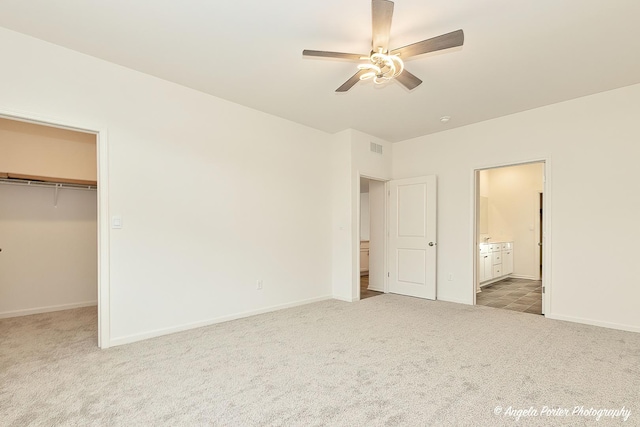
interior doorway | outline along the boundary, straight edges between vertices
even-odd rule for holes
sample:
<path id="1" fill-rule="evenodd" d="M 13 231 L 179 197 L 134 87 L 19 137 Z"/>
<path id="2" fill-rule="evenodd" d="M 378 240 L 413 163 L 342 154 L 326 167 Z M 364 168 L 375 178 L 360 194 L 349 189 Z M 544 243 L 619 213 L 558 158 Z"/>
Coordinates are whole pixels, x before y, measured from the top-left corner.
<path id="1" fill-rule="evenodd" d="M 474 261 L 475 270 L 474 297 L 475 304 L 501 309 L 541 315 L 545 314 L 545 307 L 543 258 L 544 228 L 542 202 L 546 184 L 545 177 L 545 161 L 478 169 L 474 172 L 475 182 L 475 228 L 474 239 L 477 257 Z"/>
<path id="2" fill-rule="evenodd" d="M 359 238 L 360 268 L 359 299 L 364 299 L 381 295 L 385 288 L 384 260 L 385 248 L 385 182 L 360 176 L 360 199 Z"/>
<path id="3" fill-rule="evenodd" d="M 0 318 L 21 318 L 28 315 L 73 310 L 95 322 L 97 345 L 104 348 L 108 347 L 108 316 L 108 301 L 100 296 L 109 293 L 105 281 L 108 271 L 99 269 L 100 265 L 108 255 L 104 250 L 107 240 L 101 215 L 106 209 L 106 193 L 99 191 L 98 184 L 106 174 L 106 141 L 100 142 L 100 131 L 91 131 L 66 124 L 44 122 L 32 117 L 16 116 L 0 112 L 0 229 L 1 240 L 0 266 Z"/>
<path id="4" fill-rule="evenodd" d="M 435 175 L 385 181 L 358 175 L 358 185 L 363 184 L 362 178 L 368 178 L 369 193 L 370 237 L 367 247 L 354 247 L 356 253 L 354 267 L 365 268 L 360 262 L 366 250 L 369 259 L 367 291 L 368 290 L 436 300 L 436 271 L 437 179 Z M 361 217 L 362 206 L 361 197 L 358 197 L 356 221 L 357 225 L 354 240 L 356 245 L 363 244 L 361 225 L 363 221 Z M 354 268 L 353 288 L 356 301 L 361 298 L 361 287 L 365 282 Z"/>

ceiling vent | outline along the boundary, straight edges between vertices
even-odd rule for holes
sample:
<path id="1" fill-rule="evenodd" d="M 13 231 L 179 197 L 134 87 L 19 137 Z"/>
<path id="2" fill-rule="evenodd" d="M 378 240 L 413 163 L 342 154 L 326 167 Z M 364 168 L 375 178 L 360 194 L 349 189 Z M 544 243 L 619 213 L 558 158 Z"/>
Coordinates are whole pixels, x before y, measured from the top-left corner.
<path id="1" fill-rule="evenodd" d="M 370 151 L 374 153 L 381 154 L 383 154 L 383 147 L 381 144 L 373 143 L 375 142 L 370 142 Z"/>

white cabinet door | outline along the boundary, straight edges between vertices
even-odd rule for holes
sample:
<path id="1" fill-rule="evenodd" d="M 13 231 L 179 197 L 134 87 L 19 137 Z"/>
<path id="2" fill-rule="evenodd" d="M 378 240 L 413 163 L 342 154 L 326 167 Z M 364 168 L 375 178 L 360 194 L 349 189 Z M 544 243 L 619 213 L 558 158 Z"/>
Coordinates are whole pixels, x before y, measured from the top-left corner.
<path id="1" fill-rule="evenodd" d="M 513 249 L 508 249 L 502 252 L 502 274 L 505 275 L 512 274 L 513 272 Z"/>
<path id="2" fill-rule="evenodd" d="M 369 249 L 361 249 L 360 252 L 360 271 L 361 273 L 368 272 L 369 270 Z"/>
<path id="3" fill-rule="evenodd" d="M 492 279 L 491 272 L 492 268 L 490 263 L 491 257 L 490 244 L 486 243 L 479 244 L 478 273 L 478 279 L 480 283 Z"/>
<path id="4" fill-rule="evenodd" d="M 389 292 L 428 299 L 436 299 L 436 176 L 431 176 L 390 181 L 389 226 Z"/>
<path id="5" fill-rule="evenodd" d="M 479 254 L 479 281 L 482 282 L 492 279 L 492 271 L 491 254 L 489 253 Z"/>
<path id="6" fill-rule="evenodd" d="M 480 281 L 484 281 L 491 280 L 493 277 L 493 270 L 492 257 L 490 253 L 489 253 L 482 255 L 481 262 L 484 267 L 484 278 Z"/>

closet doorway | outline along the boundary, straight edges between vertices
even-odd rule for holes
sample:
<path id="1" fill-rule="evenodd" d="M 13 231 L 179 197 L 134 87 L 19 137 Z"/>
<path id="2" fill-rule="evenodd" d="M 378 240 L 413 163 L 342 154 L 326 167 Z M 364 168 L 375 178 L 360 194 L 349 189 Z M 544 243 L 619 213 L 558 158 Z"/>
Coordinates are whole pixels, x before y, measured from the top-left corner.
<path id="1" fill-rule="evenodd" d="M 545 284 L 543 262 L 544 226 L 542 204 L 543 196 L 546 192 L 545 172 L 546 162 L 540 161 L 531 163 L 503 166 L 478 170 L 474 171 L 476 194 L 476 213 L 475 217 L 476 231 L 474 236 L 476 257 L 475 266 L 474 300 L 477 305 L 541 315 L 545 313 Z"/>
<path id="2" fill-rule="evenodd" d="M 359 250 L 360 283 L 359 290 L 359 299 L 364 299 L 381 295 L 385 288 L 385 276 L 384 272 L 385 260 L 385 182 L 360 176 L 360 187 Z"/>
<path id="3" fill-rule="evenodd" d="M 63 322 L 66 328 L 73 329 L 76 323 L 82 334 L 91 333 L 102 348 L 109 344 L 100 342 L 98 305 L 99 295 L 99 269 L 98 172 L 98 134 L 18 119 L 0 115 L 0 319 L 11 319 L 12 324 L 27 328 L 30 322 L 51 325 L 54 331 L 57 322 Z"/>

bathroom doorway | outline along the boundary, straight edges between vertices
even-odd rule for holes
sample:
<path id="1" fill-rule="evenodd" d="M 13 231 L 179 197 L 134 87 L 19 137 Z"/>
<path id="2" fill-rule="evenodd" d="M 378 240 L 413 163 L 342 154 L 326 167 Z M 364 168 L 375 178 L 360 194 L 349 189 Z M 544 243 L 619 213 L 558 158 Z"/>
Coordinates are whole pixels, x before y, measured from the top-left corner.
<path id="1" fill-rule="evenodd" d="M 476 247 L 475 303 L 483 306 L 540 315 L 544 314 L 542 238 L 544 229 L 542 205 L 543 196 L 545 192 L 545 162 L 528 163 L 475 170 L 476 194 L 476 230 L 475 237 Z"/>

